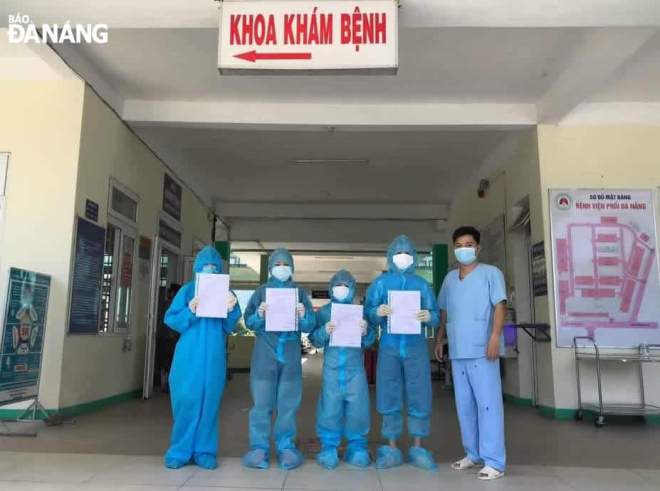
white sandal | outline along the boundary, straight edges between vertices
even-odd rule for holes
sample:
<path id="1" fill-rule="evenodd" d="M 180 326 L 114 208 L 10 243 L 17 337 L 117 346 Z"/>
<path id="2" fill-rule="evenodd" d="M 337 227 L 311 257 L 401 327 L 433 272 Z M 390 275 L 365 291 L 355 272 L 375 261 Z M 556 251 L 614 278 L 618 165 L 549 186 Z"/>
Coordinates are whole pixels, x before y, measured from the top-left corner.
<path id="1" fill-rule="evenodd" d="M 464 457 L 464 458 L 451 464 L 451 468 L 454 470 L 466 470 L 475 467 L 477 464 L 472 461 L 467 457 Z"/>
<path id="2" fill-rule="evenodd" d="M 504 472 L 500 471 L 489 466 L 484 466 L 479 472 L 477 476 L 479 480 L 486 480 L 484 481 L 494 480 L 500 478 L 504 476 Z"/>

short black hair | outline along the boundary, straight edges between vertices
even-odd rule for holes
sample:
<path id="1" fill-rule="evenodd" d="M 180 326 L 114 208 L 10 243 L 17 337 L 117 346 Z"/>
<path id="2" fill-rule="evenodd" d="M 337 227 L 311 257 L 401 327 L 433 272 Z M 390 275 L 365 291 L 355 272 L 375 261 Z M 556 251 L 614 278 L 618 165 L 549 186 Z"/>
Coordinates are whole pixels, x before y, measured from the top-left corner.
<path id="1" fill-rule="evenodd" d="M 467 235 L 471 235 L 474 239 L 477 244 L 480 244 L 480 238 L 481 234 L 475 227 L 469 226 L 463 226 L 456 228 L 452 235 L 452 242 L 455 243 L 458 238 Z"/>

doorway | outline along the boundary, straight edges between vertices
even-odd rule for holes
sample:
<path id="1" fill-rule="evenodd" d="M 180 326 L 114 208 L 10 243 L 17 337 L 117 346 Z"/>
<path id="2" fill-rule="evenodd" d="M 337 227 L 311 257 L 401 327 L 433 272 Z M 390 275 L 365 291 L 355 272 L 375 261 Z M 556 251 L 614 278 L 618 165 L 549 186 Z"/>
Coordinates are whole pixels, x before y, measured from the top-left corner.
<path id="1" fill-rule="evenodd" d="M 148 399 L 153 395 L 154 387 L 164 389 L 178 335 L 164 325 L 164 315 L 180 286 L 181 276 L 181 256 L 179 250 L 158 237 L 154 240 L 154 254 L 152 258 L 149 313 L 147 319 L 144 378 L 143 383 L 143 399 Z"/>

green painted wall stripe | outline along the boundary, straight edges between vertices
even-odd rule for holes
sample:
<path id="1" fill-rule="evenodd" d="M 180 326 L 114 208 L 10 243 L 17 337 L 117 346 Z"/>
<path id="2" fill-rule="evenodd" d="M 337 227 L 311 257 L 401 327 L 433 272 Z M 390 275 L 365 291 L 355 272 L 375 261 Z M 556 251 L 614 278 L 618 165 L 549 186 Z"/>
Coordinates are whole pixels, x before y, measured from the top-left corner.
<path id="1" fill-rule="evenodd" d="M 260 283 L 262 284 L 267 282 L 268 280 L 269 273 L 268 268 L 268 261 L 269 257 L 268 254 L 262 254 L 260 257 L 260 269 L 259 273 L 260 277 Z"/>
<path id="2" fill-rule="evenodd" d="M 229 265 L 231 246 L 230 242 L 226 241 L 216 241 L 214 245 L 215 248 L 225 262 L 228 270 L 229 270 Z"/>
<path id="3" fill-rule="evenodd" d="M 81 415 L 96 411 L 115 404 L 140 397 L 142 393 L 142 389 L 138 389 L 133 391 L 77 405 L 64 408 L 58 410 L 52 409 L 46 409 L 47 414 L 51 416 L 58 413 L 68 417 Z M 5 419 L 9 420 L 18 418 L 25 411 L 22 409 L 0 409 L 0 419 Z M 43 420 L 43 416 L 38 418 Z"/>
<path id="4" fill-rule="evenodd" d="M 523 398 L 515 396 L 508 394 L 504 394 L 504 401 L 511 404 L 516 406 L 527 407 L 532 407 L 532 400 L 527 398 Z"/>
<path id="5" fill-rule="evenodd" d="M 433 283 L 433 288 L 436 296 L 438 295 L 442 282 L 448 271 L 448 248 L 447 244 L 434 244 L 432 250 Z"/>

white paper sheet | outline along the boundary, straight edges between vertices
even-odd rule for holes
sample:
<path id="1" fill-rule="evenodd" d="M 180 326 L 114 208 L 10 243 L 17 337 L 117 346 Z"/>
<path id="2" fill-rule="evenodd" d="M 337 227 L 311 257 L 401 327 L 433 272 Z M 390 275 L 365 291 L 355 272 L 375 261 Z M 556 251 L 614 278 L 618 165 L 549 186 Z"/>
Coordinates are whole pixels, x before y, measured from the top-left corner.
<path id="1" fill-rule="evenodd" d="M 298 290 L 294 288 L 266 288 L 266 299 L 267 309 L 265 315 L 266 327 L 266 331 L 273 332 L 278 332 L 297 331 L 297 320 L 298 318 L 296 310 L 298 302 Z"/>
<path id="2" fill-rule="evenodd" d="M 363 307 L 359 305 L 333 303 L 331 306 L 331 320 L 336 326 L 329 343 L 333 347 L 361 347 L 361 331 L 360 322 L 363 318 Z"/>
<path id="3" fill-rule="evenodd" d="M 215 318 L 227 318 L 229 287 L 229 275 L 222 274 L 198 273 L 196 276 L 196 296 L 199 301 L 196 312 L 196 317 Z"/>
<path id="4" fill-rule="evenodd" d="M 421 334 L 421 322 L 415 318 L 421 309 L 421 296 L 419 291 L 391 291 L 389 293 L 389 305 L 392 310 L 392 313 L 389 318 L 389 332 L 393 334 Z"/>

